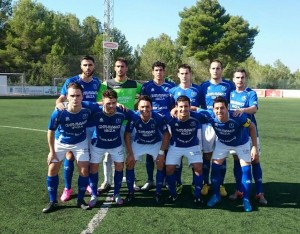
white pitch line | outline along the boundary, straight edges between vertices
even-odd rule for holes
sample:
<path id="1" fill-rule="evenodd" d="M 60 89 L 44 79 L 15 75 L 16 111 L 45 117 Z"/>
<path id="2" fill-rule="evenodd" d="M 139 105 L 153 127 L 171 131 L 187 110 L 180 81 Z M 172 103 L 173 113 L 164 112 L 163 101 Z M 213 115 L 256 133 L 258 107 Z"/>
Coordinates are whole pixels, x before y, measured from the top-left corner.
<path id="1" fill-rule="evenodd" d="M 81 234 L 88 234 L 93 233 L 93 232 L 102 221 L 106 215 L 112 203 L 113 202 L 109 201 L 111 196 L 113 193 L 113 191 L 109 191 L 106 198 L 106 202 L 103 203 L 99 210 L 94 216 L 88 224 L 86 229 L 81 232 Z M 43 132 L 48 132 L 45 130 L 36 129 L 19 127 L 11 126 L 1 126 L 0 124 L 0 127 L 5 128 L 9 128 L 25 130 Z"/>
<path id="2" fill-rule="evenodd" d="M 97 213 L 94 216 L 88 224 L 86 229 L 81 232 L 81 234 L 89 234 L 94 232 L 95 230 L 100 224 L 105 217 L 112 203 L 110 202 L 104 202 Z"/>
<path id="3" fill-rule="evenodd" d="M 36 129 L 28 128 L 19 127 L 11 126 L 1 126 L 0 124 L 0 127 L 5 128 L 22 129 L 21 130 L 37 131 L 42 132 L 48 132 L 45 130 Z"/>
<path id="4" fill-rule="evenodd" d="M 108 211 L 108 210 L 111 206 L 112 205 L 111 196 L 113 196 L 113 190 L 110 190 L 107 195 L 106 200 L 102 205 L 99 210 L 94 216 L 87 226 L 87 228 L 80 233 L 83 234 L 90 234 L 94 232 L 95 230 L 100 224 L 106 215 Z"/>

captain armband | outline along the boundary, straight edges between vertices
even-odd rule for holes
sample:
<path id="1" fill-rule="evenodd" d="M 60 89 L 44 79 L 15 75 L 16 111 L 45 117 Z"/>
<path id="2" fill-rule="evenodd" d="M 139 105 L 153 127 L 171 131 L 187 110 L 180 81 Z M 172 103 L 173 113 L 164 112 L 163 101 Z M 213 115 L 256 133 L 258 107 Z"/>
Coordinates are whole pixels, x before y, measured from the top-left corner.
<path id="1" fill-rule="evenodd" d="M 247 120 L 243 125 L 245 127 L 249 127 L 251 125 L 251 121 L 248 117 Z"/>

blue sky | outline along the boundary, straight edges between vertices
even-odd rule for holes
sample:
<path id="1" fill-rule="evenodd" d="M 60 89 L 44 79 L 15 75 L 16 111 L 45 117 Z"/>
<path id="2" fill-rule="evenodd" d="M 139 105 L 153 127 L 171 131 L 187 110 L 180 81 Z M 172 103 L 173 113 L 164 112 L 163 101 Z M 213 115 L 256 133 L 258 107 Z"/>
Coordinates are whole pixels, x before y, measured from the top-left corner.
<path id="1" fill-rule="evenodd" d="M 276 60 L 279 59 L 294 72 L 300 68 L 300 63 L 298 57 L 300 54 L 300 32 L 299 28 L 300 16 L 300 0 L 219 0 L 219 2 L 226 10 L 227 14 L 241 16 L 248 21 L 251 27 L 258 27 L 260 32 L 256 38 L 252 53 L 258 62 L 263 65 L 268 64 L 273 65 Z M 164 33 L 168 35 L 174 40 L 177 36 L 177 32 L 180 19 L 178 12 L 182 11 L 184 7 L 189 7 L 196 4 L 196 0 L 114 0 L 114 27 L 118 28 L 126 37 L 130 45 L 134 47 L 139 44 L 141 46 L 145 44 L 149 38 L 153 37 L 155 38 Z M 76 15 L 81 21 L 86 17 L 91 15 L 103 22 L 104 0 L 37 0 L 42 3 L 46 8 L 63 13 L 71 13 Z"/>

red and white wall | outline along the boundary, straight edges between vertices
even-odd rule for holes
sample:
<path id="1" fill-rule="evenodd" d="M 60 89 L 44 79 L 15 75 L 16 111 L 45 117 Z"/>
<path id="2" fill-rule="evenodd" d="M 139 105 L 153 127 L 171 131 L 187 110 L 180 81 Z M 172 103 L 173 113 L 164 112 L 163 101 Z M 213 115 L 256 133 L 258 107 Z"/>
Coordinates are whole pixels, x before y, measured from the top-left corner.
<path id="1" fill-rule="evenodd" d="M 300 90 L 291 90 L 273 89 L 252 89 L 256 91 L 258 97 L 269 97 L 286 98 L 300 98 Z"/>

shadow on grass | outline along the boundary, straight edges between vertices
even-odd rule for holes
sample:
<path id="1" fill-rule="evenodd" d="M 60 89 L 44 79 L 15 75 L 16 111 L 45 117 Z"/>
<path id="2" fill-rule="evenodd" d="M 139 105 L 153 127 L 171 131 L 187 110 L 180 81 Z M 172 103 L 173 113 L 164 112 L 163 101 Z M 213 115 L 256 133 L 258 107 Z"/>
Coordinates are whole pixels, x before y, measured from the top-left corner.
<path id="1" fill-rule="evenodd" d="M 226 197 L 222 198 L 221 202 L 212 208 L 208 208 L 206 204 L 212 194 L 211 191 L 207 196 L 203 196 L 204 205 L 200 207 L 195 206 L 193 199 L 192 189 L 191 185 L 184 185 L 183 190 L 175 204 L 170 204 L 167 202 L 157 205 L 154 198 L 155 194 L 155 188 L 153 188 L 149 191 L 140 191 L 135 193 L 135 201 L 129 204 L 117 205 L 113 202 L 107 206 L 103 205 L 107 197 L 111 197 L 112 189 L 109 193 L 105 192 L 100 195 L 99 200 L 95 208 L 108 207 L 114 208 L 123 207 L 163 207 L 193 209 L 217 209 L 226 210 L 232 212 L 243 212 L 242 199 L 231 201 Z M 265 196 L 268 201 L 266 207 L 281 208 L 289 208 L 300 209 L 300 184 L 294 183 L 270 182 L 263 185 Z M 250 199 L 254 211 L 258 211 L 262 206 L 255 199 L 255 186 L 254 183 Z M 70 201 L 64 204 L 60 209 L 73 208 L 77 208 L 73 201 L 77 199 L 77 194 L 73 194 Z M 235 191 L 235 184 L 229 183 L 224 185 L 229 195 Z M 127 189 L 126 184 L 123 183 L 120 193 L 123 198 L 125 198 L 127 194 Z M 162 193 L 166 201 L 170 193 L 164 187 Z M 87 193 L 85 196 L 85 201 L 88 202 L 90 197 Z"/>
<path id="2" fill-rule="evenodd" d="M 282 208 L 295 208 L 299 209 L 300 207 L 300 184 L 298 183 L 292 183 L 272 182 L 268 182 L 270 183 L 265 183 L 263 186 L 265 193 L 269 203 L 268 206 Z"/>
<path id="3" fill-rule="evenodd" d="M 270 182 L 263 185 L 265 196 L 268 201 L 267 207 L 282 208 L 289 208 L 300 209 L 300 184 L 294 183 Z M 193 200 L 192 187 L 189 185 L 184 185 L 182 193 L 179 197 L 175 204 L 170 204 L 166 203 L 162 205 L 157 205 L 154 198 L 155 192 L 155 188 L 153 188 L 149 191 L 140 191 L 135 193 L 135 202 L 128 204 L 124 204 L 124 206 L 133 207 L 171 207 L 178 208 L 195 209 L 199 209 L 199 208 L 194 205 Z M 227 210 L 233 212 L 243 212 L 242 200 L 240 199 L 236 201 L 231 201 L 226 197 L 222 198 L 221 202 L 214 207 L 213 208 L 209 208 L 205 205 L 200 208 L 201 209 L 219 209 Z M 261 206 L 255 199 L 255 187 L 253 183 L 253 187 L 250 199 L 251 203 L 253 207 L 253 211 L 257 211 Z M 235 184 L 225 184 L 226 189 L 229 194 L 233 193 L 235 189 Z M 121 196 L 125 198 L 127 193 L 127 189 L 125 184 L 123 184 L 121 190 Z M 203 197 L 204 204 L 206 204 L 212 194 L 211 191 L 208 195 Z M 163 188 L 163 195 L 166 200 L 169 194 L 167 190 Z M 107 194 L 105 193 L 100 196 L 102 201 Z M 116 208 L 120 206 L 112 204 L 111 208 Z"/>

